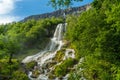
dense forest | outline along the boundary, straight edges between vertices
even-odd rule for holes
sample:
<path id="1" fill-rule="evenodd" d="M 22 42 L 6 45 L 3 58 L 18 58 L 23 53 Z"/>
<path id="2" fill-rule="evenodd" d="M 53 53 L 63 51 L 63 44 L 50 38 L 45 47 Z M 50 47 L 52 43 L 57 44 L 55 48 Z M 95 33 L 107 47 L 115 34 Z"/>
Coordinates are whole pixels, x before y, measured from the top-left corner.
<path id="1" fill-rule="evenodd" d="M 78 80 L 81 76 L 83 76 L 88 80 L 120 80 L 120 29 L 120 10 L 120 1 L 118 0 L 94 0 L 93 4 L 92 2 L 92 7 L 91 9 L 87 11 L 82 13 L 79 17 L 69 16 L 67 20 L 68 25 L 67 29 L 68 28 L 66 39 L 71 41 L 71 47 L 75 49 L 76 50 L 76 54 L 78 61 L 82 56 L 84 59 L 84 60 L 82 64 L 78 65 L 78 67 L 75 71 L 71 73 L 71 77 L 70 80 L 74 80 L 72 79 L 77 77 Z M 80 68 L 82 68 L 82 70 L 77 70 Z M 73 75 L 76 74 L 76 76 Z"/>
<path id="2" fill-rule="evenodd" d="M 21 61 L 25 56 L 37 53 L 38 52 L 44 48 L 48 42 L 50 38 L 53 34 L 57 24 L 60 23 L 61 23 L 64 21 L 60 18 L 56 18 L 52 17 L 51 19 L 45 19 L 36 21 L 34 20 L 29 20 L 25 22 L 15 22 L 8 24 L 4 25 L 0 25 L 0 80 L 8 80 L 8 79 L 12 80 L 16 80 L 17 77 L 17 80 L 28 80 L 28 78 L 26 74 L 25 74 L 21 64 Z"/>
<path id="3" fill-rule="evenodd" d="M 82 76 L 83 77 L 84 77 L 88 80 L 120 80 L 120 27 L 120 1 L 118 0 L 94 0 L 91 4 L 92 7 L 88 10 L 84 12 L 83 12 L 78 16 L 72 15 L 68 15 L 66 19 L 67 25 L 67 30 L 65 34 L 65 40 L 69 42 L 69 44 L 70 45 L 66 46 L 74 49 L 76 53 L 75 54 L 76 58 L 74 60 L 70 58 L 62 63 L 62 64 L 58 65 L 54 71 L 54 74 L 58 77 L 64 76 L 65 74 L 69 72 L 70 73 L 69 80 L 80 80 Z M 29 20 L 25 22 L 15 22 L 8 24 L 4 25 L 0 25 L 0 80 L 28 80 L 28 78 L 26 74 L 21 66 L 21 61 L 25 56 L 36 53 L 43 49 L 53 34 L 57 24 L 62 23 L 65 21 L 61 18 L 56 18 L 52 18 L 39 20 L 38 21 L 34 20 Z M 72 67 L 77 63 L 77 67 L 73 70 L 68 71 L 68 67 Z M 62 56 L 61 52 L 58 52 L 60 57 Z M 27 66 L 30 67 L 31 65 Z M 83 61 L 80 60 L 83 59 Z"/>

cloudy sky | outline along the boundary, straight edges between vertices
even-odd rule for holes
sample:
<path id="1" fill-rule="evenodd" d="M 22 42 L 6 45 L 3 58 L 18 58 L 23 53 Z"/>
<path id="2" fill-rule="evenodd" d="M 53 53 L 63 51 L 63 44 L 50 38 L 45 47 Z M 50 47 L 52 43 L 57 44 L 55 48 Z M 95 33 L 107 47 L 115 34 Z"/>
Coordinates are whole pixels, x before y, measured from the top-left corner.
<path id="1" fill-rule="evenodd" d="M 18 21 L 26 17 L 31 15 L 40 14 L 48 12 L 51 12 L 55 10 L 50 6 L 47 6 L 49 0 L 0 0 L 0 24 L 4 23 L 8 23 L 14 21 Z M 84 5 L 93 1 L 94 0 L 85 0 L 82 2 L 76 3 L 75 2 L 73 6 L 79 6 Z"/>

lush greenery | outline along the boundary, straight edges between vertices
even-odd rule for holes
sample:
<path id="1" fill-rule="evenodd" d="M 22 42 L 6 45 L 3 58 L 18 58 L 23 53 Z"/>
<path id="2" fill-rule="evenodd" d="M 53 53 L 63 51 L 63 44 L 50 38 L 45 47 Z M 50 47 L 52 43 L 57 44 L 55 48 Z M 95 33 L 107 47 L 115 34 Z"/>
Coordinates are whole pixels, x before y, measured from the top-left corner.
<path id="1" fill-rule="evenodd" d="M 17 59 L 12 59 L 12 63 L 10 63 L 8 62 L 8 58 L 3 58 L 5 59 L 0 59 L 0 79 L 3 80 L 17 80 L 15 79 L 20 80 L 28 80 L 28 77 L 27 76 L 22 70 L 21 64 L 19 63 Z"/>
<path id="2" fill-rule="evenodd" d="M 0 80 L 2 77 L 2 80 L 28 80 L 27 76 L 24 72 L 24 70 L 20 67 L 22 67 L 21 62 L 20 60 L 23 59 L 22 55 L 26 56 L 34 53 L 39 51 L 45 47 L 48 42 L 48 40 L 52 37 L 57 24 L 63 22 L 62 18 L 57 18 L 51 17 L 53 18 L 38 20 L 39 21 L 31 20 L 24 22 L 15 22 L 8 24 L 4 25 L 0 25 Z M 29 69 L 33 68 L 34 62 L 28 63 L 26 67 Z M 14 60 L 13 59 L 13 58 L 18 58 Z"/>
<path id="3" fill-rule="evenodd" d="M 58 63 L 62 61 L 63 61 L 63 59 L 65 55 L 65 50 L 63 49 L 59 51 L 57 51 L 57 54 L 55 56 L 53 60 L 57 62 Z"/>
<path id="4" fill-rule="evenodd" d="M 71 58 L 64 61 L 62 61 L 63 54 L 62 50 L 58 52 L 57 58 L 53 58 L 58 62 L 62 62 L 61 64 L 56 66 L 53 72 L 54 76 L 49 76 L 52 77 L 61 77 L 65 75 L 69 72 L 71 73 L 69 80 L 78 80 L 83 77 L 84 77 L 88 80 L 120 80 L 120 17 L 119 19 L 120 13 L 120 1 L 118 0 L 93 0 L 95 1 L 91 4 L 92 8 L 87 11 L 83 12 L 80 16 L 68 16 L 67 20 L 66 20 L 68 24 L 67 27 L 66 37 L 65 37 L 68 42 L 70 42 L 69 46 L 70 48 L 74 48 L 76 52 L 75 55 L 76 55 L 76 59 L 71 59 Z M 20 22 L 3 25 L 0 25 L 0 79 L 5 80 L 28 80 L 27 75 L 22 71 L 24 71 L 21 67 L 21 65 L 19 61 L 19 59 L 13 59 L 14 56 L 14 58 L 18 58 L 19 54 L 21 55 L 25 55 L 28 53 L 32 52 L 36 52 L 44 48 L 44 47 L 47 43 L 49 39 L 53 34 L 54 31 L 57 24 L 64 21 L 61 19 L 56 18 L 53 18 L 49 19 L 45 19 L 37 21 L 33 20 L 31 20 L 24 22 Z M 81 59 L 82 58 L 84 58 L 84 61 L 79 63 L 78 64 L 74 70 L 72 70 L 73 65 Z M 30 62 L 32 63 L 27 64 L 28 69 L 29 69 L 33 68 L 34 62 Z M 74 1 L 80 1 L 78 0 L 66 0 L 64 1 L 68 1 L 67 5 L 69 5 L 69 2 Z M 63 4 L 57 2 L 58 3 L 54 5 L 62 6 Z M 36 75 L 40 74 L 36 70 L 35 75 Z M 56 0 L 50 0 L 54 3 Z"/>
<path id="5" fill-rule="evenodd" d="M 70 73 L 70 68 L 72 68 L 75 63 L 76 65 L 76 60 L 71 58 L 70 58 L 66 60 L 61 63 L 60 65 L 56 66 L 56 68 L 54 72 L 56 76 L 60 77 L 65 76 L 69 71 Z"/>
<path id="6" fill-rule="evenodd" d="M 75 71 L 71 73 L 71 75 L 70 79 L 73 80 L 73 78 L 79 79 L 83 76 L 87 79 L 90 80 L 120 80 L 120 17 L 119 19 L 120 13 L 120 1 L 118 0 L 112 0 L 114 1 L 108 0 L 94 0 L 93 4 L 92 2 L 92 7 L 91 9 L 87 11 L 82 13 L 79 17 L 69 16 L 67 20 L 68 25 L 68 29 L 66 37 L 66 39 L 71 41 L 71 47 L 73 47 L 76 51 L 77 60 L 78 60 L 82 57 L 84 57 L 84 61 L 83 63 L 78 65 L 78 69 Z M 81 68 L 84 70 L 80 71 L 79 69 Z M 76 77 L 72 74 L 74 74 L 78 77 Z"/>

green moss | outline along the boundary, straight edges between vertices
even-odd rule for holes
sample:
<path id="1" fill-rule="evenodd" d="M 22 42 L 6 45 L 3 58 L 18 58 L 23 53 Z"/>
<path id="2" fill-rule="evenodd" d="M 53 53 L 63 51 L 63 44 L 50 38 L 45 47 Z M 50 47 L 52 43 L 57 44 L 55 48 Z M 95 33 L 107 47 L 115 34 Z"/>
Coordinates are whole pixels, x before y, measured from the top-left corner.
<path id="1" fill-rule="evenodd" d="M 63 61 L 63 59 L 65 55 L 64 50 L 65 52 L 65 49 L 61 49 L 63 50 L 58 51 L 53 60 L 59 62 Z"/>
<path id="2" fill-rule="evenodd" d="M 52 62 L 47 63 L 47 68 L 49 68 L 57 64 L 57 62 L 56 61 L 52 61 Z"/>
<path id="3" fill-rule="evenodd" d="M 29 79 L 27 75 L 21 71 L 15 71 L 14 73 L 13 71 L 12 78 L 9 80 L 17 80 L 15 79 L 20 80 L 28 80 Z"/>
<path id="4" fill-rule="evenodd" d="M 39 70 L 35 70 L 31 72 L 33 73 L 32 76 L 33 77 L 37 78 L 40 74 L 40 71 Z"/>
<path id="5" fill-rule="evenodd" d="M 63 51 L 58 51 L 54 58 L 52 59 L 57 62 L 61 62 L 62 61 L 65 54 L 64 55 Z"/>
<path id="6" fill-rule="evenodd" d="M 37 63 L 38 62 L 33 61 L 32 62 L 26 63 L 26 68 L 30 70 L 34 68 L 35 65 L 36 67 Z"/>
<path id="7" fill-rule="evenodd" d="M 68 59 L 64 61 L 62 61 L 64 62 L 59 65 L 55 67 L 54 73 L 57 77 L 61 77 L 66 75 L 67 73 L 71 71 L 71 69 L 74 65 L 75 64 L 77 63 L 75 59 L 70 58 Z"/>

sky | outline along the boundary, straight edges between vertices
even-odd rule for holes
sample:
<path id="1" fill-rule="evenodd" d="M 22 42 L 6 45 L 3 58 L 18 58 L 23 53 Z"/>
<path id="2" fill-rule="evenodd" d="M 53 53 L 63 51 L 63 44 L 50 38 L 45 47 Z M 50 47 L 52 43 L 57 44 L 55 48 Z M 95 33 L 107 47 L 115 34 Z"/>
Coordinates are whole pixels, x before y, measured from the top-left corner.
<path id="1" fill-rule="evenodd" d="M 52 8 L 49 4 L 49 6 L 47 5 L 49 0 L 0 0 L 0 24 L 11 23 L 9 22 L 18 21 L 24 19 L 24 18 L 29 16 L 32 15 L 41 14 L 54 11 L 56 9 Z M 76 2 L 71 6 L 75 7 L 78 6 L 82 6 L 86 4 L 90 3 L 94 0 L 83 0 L 83 2 Z"/>

